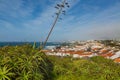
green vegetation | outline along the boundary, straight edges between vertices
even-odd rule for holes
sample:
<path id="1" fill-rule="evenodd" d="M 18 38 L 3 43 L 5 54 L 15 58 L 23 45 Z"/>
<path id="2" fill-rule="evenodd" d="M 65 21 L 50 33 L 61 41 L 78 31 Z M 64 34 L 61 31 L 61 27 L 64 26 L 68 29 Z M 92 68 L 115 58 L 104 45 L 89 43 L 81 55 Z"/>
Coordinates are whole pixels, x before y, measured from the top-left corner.
<path id="1" fill-rule="evenodd" d="M 107 46 L 114 47 L 118 49 L 120 49 L 120 41 L 114 40 L 102 40 L 101 43 L 105 44 Z"/>
<path id="2" fill-rule="evenodd" d="M 116 63 L 115 63 L 111 60 L 100 57 L 95 57 L 88 59 L 73 59 L 70 57 L 64 57 L 47 56 L 42 52 L 41 52 L 37 49 L 35 49 L 35 46 L 28 45 L 24 45 L 22 46 L 11 46 L 1 47 L 0 50 L 0 80 L 120 80 L 120 65 Z"/>
<path id="3" fill-rule="evenodd" d="M 71 58 L 62 58 L 54 57 L 50 57 L 50 59 L 54 65 L 53 71 L 54 75 L 54 80 L 120 80 L 120 65 L 115 63 L 111 60 L 103 58 L 104 57 L 98 57 L 98 56 L 87 60 L 83 59 L 75 59 L 71 60 Z"/>
<path id="4" fill-rule="evenodd" d="M 22 46 L 14 46 L 12 47 L 8 46 L 0 48 L 0 80 L 43 80 L 47 79 L 48 80 L 51 76 L 49 75 L 51 71 L 52 71 L 50 66 L 53 66 L 50 63 L 50 62 L 44 54 L 45 53 L 43 53 L 36 49 L 32 49 L 35 47 L 30 45 L 24 45 Z"/>

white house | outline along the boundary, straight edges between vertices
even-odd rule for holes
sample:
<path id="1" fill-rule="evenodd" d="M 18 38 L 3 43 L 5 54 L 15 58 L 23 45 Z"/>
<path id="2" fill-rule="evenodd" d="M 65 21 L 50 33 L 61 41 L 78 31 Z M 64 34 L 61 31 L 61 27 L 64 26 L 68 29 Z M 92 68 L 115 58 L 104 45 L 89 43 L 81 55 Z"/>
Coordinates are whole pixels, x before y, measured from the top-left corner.
<path id="1" fill-rule="evenodd" d="M 120 51 L 119 51 L 115 53 L 116 54 L 109 58 L 111 59 L 115 59 L 119 57 L 120 57 Z"/>

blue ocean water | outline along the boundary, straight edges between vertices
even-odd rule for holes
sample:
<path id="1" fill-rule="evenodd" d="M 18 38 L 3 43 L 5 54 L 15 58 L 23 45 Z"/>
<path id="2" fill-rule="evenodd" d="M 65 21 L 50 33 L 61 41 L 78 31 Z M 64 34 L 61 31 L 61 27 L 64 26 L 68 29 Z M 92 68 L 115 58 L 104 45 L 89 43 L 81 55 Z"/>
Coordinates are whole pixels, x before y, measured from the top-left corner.
<path id="1" fill-rule="evenodd" d="M 33 45 L 35 43 L 33 42 L 0 42 L 0 47 L 7 46 L 13 46 L 20 45 L 29 44 Z M 58 46 L 62 44 L 63 43 L 57 42 L 47 42 L 46 46 Z M 41 43 L 43 42 L 36 42 L 36 46 L 38 47 L 43 44 Z"/>

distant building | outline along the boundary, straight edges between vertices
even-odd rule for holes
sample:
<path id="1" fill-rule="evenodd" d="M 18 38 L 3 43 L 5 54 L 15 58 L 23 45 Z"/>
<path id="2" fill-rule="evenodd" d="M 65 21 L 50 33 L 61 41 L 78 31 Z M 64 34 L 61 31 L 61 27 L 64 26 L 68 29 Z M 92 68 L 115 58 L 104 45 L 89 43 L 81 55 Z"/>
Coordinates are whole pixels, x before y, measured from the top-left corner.
<path id="1" fill-rule="evenodd" d="M 119 51 L 114 54 L 116 55 L 114 55 L 109 59 L 115 59 L 120 57 L 120 51 Z"/>

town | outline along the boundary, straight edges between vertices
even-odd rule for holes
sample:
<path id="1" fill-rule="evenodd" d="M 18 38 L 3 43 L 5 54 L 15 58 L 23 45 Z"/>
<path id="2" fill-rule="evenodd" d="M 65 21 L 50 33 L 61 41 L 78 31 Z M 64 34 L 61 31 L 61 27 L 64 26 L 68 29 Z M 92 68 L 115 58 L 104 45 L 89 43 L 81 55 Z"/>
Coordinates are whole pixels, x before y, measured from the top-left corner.
<path id="1" fill-rule="evenodd" d="M 102 57 L 114 60 L 114 62 L 119 63 L 120 63 L 120 41 L 112 40 L 90 40 L 86 41 L 73 41 L 68 43 L 64 43 L 64 44 L 60 46 L 55 46 L 57 47 L 53 46 L 49 47 L 48 49 L 44 49 L 43 52 L 45 52 L 46 55 L 50 55 L 64 57 L 71 56 L 73 58 L 83 58 L 88 59 L 95 56 L 102 56 Z"/>

